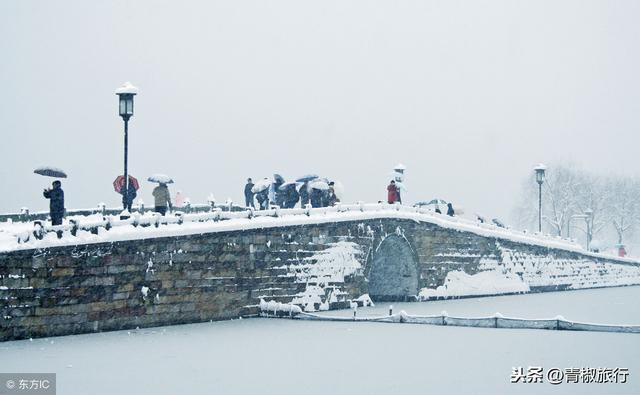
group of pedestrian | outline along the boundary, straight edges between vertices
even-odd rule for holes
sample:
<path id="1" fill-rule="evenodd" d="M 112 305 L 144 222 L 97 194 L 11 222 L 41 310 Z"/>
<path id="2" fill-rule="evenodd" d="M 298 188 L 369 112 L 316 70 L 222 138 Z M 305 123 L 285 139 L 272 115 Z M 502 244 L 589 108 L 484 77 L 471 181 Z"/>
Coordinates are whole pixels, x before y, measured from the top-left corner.
<path id="1" fill-rule="evenodd" d="M 166 183 L 159 183 L 159 185 L 155 187 L 152 193 L 154 200 L 154 211 L 159 213 L 164 216 L 168 209 L 172 211 L 173 207 L 171 200 L 169 189 Z M 131 212 L 133 203 L 137 195 L 137 191 L 133 186 L 129 185 L 127 189 L 122 188 L 120 192 L 122 199 L 124 209 Z M 176 207 L 182 207 L 182 198 L 179 190 L 176 199 Z"/>
<path id="2" fill-rule="evenodd" d="M 402 203 L 401 192 L 401 188 L 395 180 L 391 180 L 387 188 L 387 202 L 390 204 Z M 453 217 L 455 215 L 455 211 L 453 207 L 452 203 L 447 203 L 447 210 L 446 214 Z M 442 213 L 438 205 L 436 203 L 434 211 L 439 214 L 443 214 Z"/>
<path id="3" fill-rule="evenodd" d="M 244 189 L 245 203 L 246 207 L 256 208 L 254 200 L 258 203 L 257 208 L 261 210 L 265 210 L 275 205 L 282 208 L 294 208 L 299 203 L 302 208 L 306 207 L 309 203 L 312 207 L 324 207 L 333 206 L 339 202 L 335 189 L 335 182 L 314 178 L 298 182 L 285 182 L 284 178 L 278 174 L 274 174 L 273 182 L 267 178 L 260 180 L 257 185 L 253 183 L 252 178 L 248 178 Z"/>
<path id="4" fill-rule="evenodd" d="M 447 210 L 446 215 L 454 217 L 455 213 L 452 203 L 447 203 Z M 443 214 L 442 213 L 438 205 L 436 205 L 434 211 L 439 214 Z"/>
<path id="5" fill-rule="evenodd" d="M 245 207 L 256 208 L 254 198 L 260 210 L 266 210 L 274 204 L 282 208 L 293 208 L 300 202 L 300 207 L 305 208 L 309 203 L 313 208 L 333 206 L 340 201 L 336 193 L 334 180 L 327 182 L 322 179 L 310 179 L 299 182 L 286 182 L 282 176 L 275 173 L 273 183 L 266 178 L 260 181 L 259 187 L 253 183 L 252 178 L 248 178 L 244 189 Z M 52 188 L 45 189 L 43 193 L 44 197 L 50 200 L 50 214 L 53 225 L 60 225 L 65 212 L 64 203 L 64 193 L 61 187 L 61 182 L 57 180 L 52 183 Z M 154 199 L 154 211 L 166 216 L 167 210 L 173 211 L 173 206 L 167 183 L 159 183 L 152 192 Z M 395 180 L 391 180 L 387 188 L 387 200 L 388 204 L 402 203 L 401 188 L 397 185 Z M 121 191 L 124 208 L 130 211 L 133 202 L 137 195 L 135 188 L 128 188 L 126 193 Z M 176 196 L 176 207 L 182 207 L 187 200 L 179 190 Z M 447 203 L 447 215 L 454 216 L 455 212 L 451 203 Z M 440 209 L 436 204 L 435 213 L 441 213 Z"/>

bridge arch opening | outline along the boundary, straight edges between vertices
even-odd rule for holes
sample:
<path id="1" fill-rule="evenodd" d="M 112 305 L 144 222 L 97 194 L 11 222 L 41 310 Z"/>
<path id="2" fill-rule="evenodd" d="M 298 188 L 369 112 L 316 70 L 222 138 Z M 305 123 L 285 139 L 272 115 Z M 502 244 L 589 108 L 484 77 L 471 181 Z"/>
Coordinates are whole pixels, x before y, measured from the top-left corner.
<path id="1" fill-rule="evenodd" d="M 373 301 L 413 301 L 418 294 L 418 277 L 417 262 L 413 250 L 406 239 L 397 235 L 391 235 L 383 240 L 374 253 L 371 261 L 368 279 L 369 294 Z"/>

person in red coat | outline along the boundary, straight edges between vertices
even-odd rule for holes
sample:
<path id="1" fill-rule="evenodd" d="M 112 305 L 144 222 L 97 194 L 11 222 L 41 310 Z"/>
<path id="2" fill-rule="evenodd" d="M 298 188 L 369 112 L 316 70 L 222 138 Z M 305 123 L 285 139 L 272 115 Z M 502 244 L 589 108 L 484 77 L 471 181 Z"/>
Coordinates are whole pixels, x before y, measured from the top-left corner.
<path id="1" fill-rule="evenodd" d="M 394 180 L 391 180 L 391 181 L 387 188 L 388 194 L 388 203 L 390 204 L 394 204 L 398 199 L 398 190 Z"/>

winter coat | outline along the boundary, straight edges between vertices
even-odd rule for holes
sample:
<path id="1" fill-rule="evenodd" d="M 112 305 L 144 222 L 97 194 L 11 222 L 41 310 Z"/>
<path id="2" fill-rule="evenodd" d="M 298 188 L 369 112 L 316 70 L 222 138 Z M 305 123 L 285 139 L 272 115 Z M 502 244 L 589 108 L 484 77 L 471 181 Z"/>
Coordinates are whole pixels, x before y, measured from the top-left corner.
<path id="1" fill-rule="evenodd" d="M 308 187 L 308 183 L 306 181 L 300 188 L 299 192 L 300 198 L 301 207 L 303 208 L 309 203 L 310 199 Z"/>
<path id="2" fill-rule="evenodd" d="M 390 204 L 394 204 L 398 199 L 398 191 L 397 187 L 393 184 L 389 184 L 387 188 L 388 194 L 388 203 Z"/>
<path id="3" fill-rule="evenodd" d="M 152 193 L 154 197 L 156 207 L 165 207 L 168 205 L 172 207 L 171 199 L 168 187 L 164 184 L 161 184 L 154 188 Z"/>
<path id="4" fill-rule="evenodd" d="M 268 208 L 269 199 L 268 196 L 268 189 L 266 189 L 262 191 L 255 194 L 255 196 L 260 206 L 260 210 L 264 210 Z"/>
<path id="5" fill-rule="evenodd" d="M 339 202 L 339 199 L 338 199 L 334 189 L 333 187 L 330 187 L 328 191 L 328 206 L 335 206 L 336 203 Z"/>
<path id="6" fill-rule="evenodd" d="M 323 207 L 323 200 L 324 191 L 320 190 L 321 189 L 312 188 L 310 195 L 310 200 L 312 207 L 316 208 L 317 207 Z"/>
<path id="7" fill-rule="evenodd" d="M 455 213 L 451 203 L 448 204 L 447 214 L 448 216 L 452 216 L 453 217 Z"/>
<path id="8" fill-rule="evenodd" d="M 180 208 L 184 207 L 186 201 L 186 197 L 180 192 L 177 192 L 175 198 L 175 207 Z"/>
<path id="9" fill-rule="evenodd" d="M 46 190 L 43 192 L 44 198 L 50 199 L 50 213 L 52 217 L 60 217 L 64 215 L 65 208 L 64 207 L 64 193 L 61 187 L 57 186 L 52 189 Z"/>
<path id="10" fill-rule="evenodd" d="M 131 206 L 133 202 L 137 196 L 137 193 L 134 187 L 130 185 L 128 189 L 127 188 L 127 193 L 125 196 L 124 189 L 122 190 L 121 191 L 123 197 L 122 198 L 123 205 L 127 206 L 127 207 Z"/>
<path id="11" fill-rule="evenodd" d="M 297 191 L 295 187 L 293 187 L 288 189 L 287 188 L 284 207 L 287 208 L 294 208 L 300 198 L 300 194 Z"/>
<path id="12" fill-rule="evenodd" d="M 252 199 L 254 194 L 252 191 L 252 189 L 254 185 L 253 183 L 247 183 L 245 186 L 244 190 L 244 194 L 246 199 Z"/>
<path id="13" fill-rule="evenodd" d="M 280 207 L 284 208 L 286 203 L 288 192 L 289 191 L 283 191 L 278 188 L 275 193 L 275 203 Z"/>

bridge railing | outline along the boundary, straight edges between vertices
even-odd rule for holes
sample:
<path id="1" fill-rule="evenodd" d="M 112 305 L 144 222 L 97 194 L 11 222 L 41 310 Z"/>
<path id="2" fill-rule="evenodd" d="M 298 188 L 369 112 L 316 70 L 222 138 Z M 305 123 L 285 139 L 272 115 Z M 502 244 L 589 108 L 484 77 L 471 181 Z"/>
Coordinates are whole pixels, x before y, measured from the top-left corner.
<path id="1" fill-rule="evenodd" d="M 19 222 L 46 221 L 49 217 L 49 211 L 37 211 L 33 212 L 24 206 L 18 213 L 6 213 L 0 214 L 0 222 Z M 105 205 L 101 203 L 94 208 L 88 208 L 67 210 L 64 214 L 68 217 L 85 216 L 100 214 L 105 216 L 109 215 L 114 216 L 118 215 L 122 212 L 122 208 L 109 208 Z M 242 211 L 246 208 L 237 205 L 221 204 L 192 204 L 188 203 L 183 207 L 176 209 L 182 212 L 189 213 L 208 212 L 212 210 L 212 207 L 217 208 L 223 211 Z M 132 213 L 138 213 L 143 214 L 151 210 L 143 204 L 137 204 L 132 207 Z"/>
<path id="2" fill-rule="evenodd" d="M 560 316 L 550 319 L 532 319 L 505 317 L 499 314 L 489 317 L 459 317 L 449 316 L 445 311 L 440 315 L 423 316 L 419 315 L 410 315 L 403 311 L 387 316 L 361 317 L 328 316 L 304 312 L 300 309 L 286 308 L 287 306 L 284 308 L 275 312 L 261 307 L 261 317 L 274 317 L 321 321 L 343 321 L 421 324 L 429 325 L 513 329 L 534 329 L 557 330 L 610 332 L 625 333 L 640 333 L 640 325 L 613 325 L 579 322 L 567 320 Z"/>
<path id="3" fill-rule="evenodd" d="M 55 233 L 59 239 L 66 235 L 77 236 L 78 231 L 87 231 L 94 234 L 98 234 L 102 231 L 108 231 L 112 228 L 126 226 L 143 227 L 202 222 L 215 222 L 236 219 L 248 219 L 264 217 L 299 216 L 317 217 L 321 216 L 336 215 L 336 221 L 343 213 L 375 213 L 388 212 L 391 217 L 395 216 L 394 212 L 410 215 L 418 214 L 423 218 L 442 226 L 471 231 L 489 236 L 495 236 L 514 239 L 520 241 L 546 243 L 553 242 L 554 246 L 582 250 L 578 244 L 559 237 L 554 237 L 537 233 L 529 233 L 500 227 L 493 224 L 476 222 L 465 218 L 436 213 L 425 208 L 395 204 L 358 202 L 354 204 L 338 204 L 331 207 L 313 208 L 309 205 L 304 208 L 283 209 L 276 206 L 266 210 L 256 210 L 249 208 L 241 208 L 228 204 L 223 207 L 217 206 L 208 206 L 206 212 L 204 206 L 190 212 L 178 211 L 165 216 L 154 212 L 134 211 L 129 219 L 120 219 L 118 215 L 101 215 L 95 212 L 91 215 L 70 217 L 66 224 L 53 226 L 47 224 L 41 220 L 33 221 L 33 230 L 17 232 L 16 237 L 18 243 L 26 243 L 34 239 L 41 240 L 50 233 Z"/>

